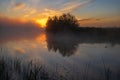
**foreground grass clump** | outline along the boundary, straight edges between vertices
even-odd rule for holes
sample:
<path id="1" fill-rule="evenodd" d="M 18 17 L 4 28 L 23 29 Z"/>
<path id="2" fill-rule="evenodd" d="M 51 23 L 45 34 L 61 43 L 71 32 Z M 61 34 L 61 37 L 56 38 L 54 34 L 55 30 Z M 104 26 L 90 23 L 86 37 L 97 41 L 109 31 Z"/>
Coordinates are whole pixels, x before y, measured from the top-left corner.
<path id="1" fill-rule="evenodd" d="M 9 60 L 4 58 L 0 58 L 0 80 L 49 80 L 50 79 L 48 75 L 48 74 L 43 67 L 43 66 L 35 64 L 31 61 L 27 63 L 23 63 L 20 59 L 14 58 L 16 59 L 9 59 Z"/>

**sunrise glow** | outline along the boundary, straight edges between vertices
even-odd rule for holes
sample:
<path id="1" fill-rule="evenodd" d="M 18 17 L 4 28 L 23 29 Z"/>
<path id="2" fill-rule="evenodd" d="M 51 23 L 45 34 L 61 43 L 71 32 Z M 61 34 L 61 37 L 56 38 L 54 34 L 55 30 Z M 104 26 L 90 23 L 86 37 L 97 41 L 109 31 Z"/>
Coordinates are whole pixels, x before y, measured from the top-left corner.
<path id="1" fill-rule="evenodd" d="M 43 18 L 45 19 L 38 19 L 37 18 L 36 23 L 39 24 L 40 27 L 45 28 L 46 26 L 47 18 Z"/>
<path id="2" fill-rule="evenodd" d="M 0 19 L 1 21 L 2 17 L 7 17 L 3 20 L 6 20 L 8 18 L 13 18 L 17 19 L 21 18 L 23 19 L 22 22 L 35 22 L 40 27 L 45 28 L 47 20 L 48 17 L 57 16 L 58 16 L 64 13 L 70 13 L 77 17 L 79 22 L 82 27 L 92 27 L 90 26 L 97 27 L 114 27 L 112 26 L 120 27 L 120 17 L 119 12 L 120 14 L 119 6 L 120 0 L 110 0 L 109 2 L 106 0 L 60 0 L 56 5 L 56 0 L 49 1 L 49 0 L 14 0 L 0 0 Z"/>

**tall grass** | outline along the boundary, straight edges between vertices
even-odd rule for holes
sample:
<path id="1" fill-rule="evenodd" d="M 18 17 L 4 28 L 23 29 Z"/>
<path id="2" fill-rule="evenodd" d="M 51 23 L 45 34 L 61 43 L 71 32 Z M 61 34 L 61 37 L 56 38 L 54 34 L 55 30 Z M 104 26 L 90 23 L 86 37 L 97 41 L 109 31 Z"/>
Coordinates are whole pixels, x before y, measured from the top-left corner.
<path id="1" fill-rule="evenodd" d="M 103 75 L 101 77 L 97 77 L 95 76 L 97 75 L 101 75 L 95 73 L 96 75 L 94 75 L 90 74 L 90 64 L 87 64 L 82 73 L 82 71 L 77 71 L 79 69 L 75 68 L 76 73 L 70 69 L 69 70 L 63 65 L 64 66 L 58 65 L 54 68 L 55 72 L 53 70 L 53 72 L 48 70 L 44 65 L 36 64 L 33 59 L 33 62 L 32 60 L 27 62 L 24 62 L 20 59 L 16 58 L 12 59 L 10 58 L 0 57 L 0 80 L 118 80 L 120 79 L 119 74 L 120 76 L 120 70 L 118 70 L 115 74 L 110 67 L 107 67 L 103 59 L 102 58 L 103 62 L 103 73 L 102 71 Z M 61 75 L 61 69 L 67 70 L 65 71 L 67 72 L 63 71 Z M 74 73 L 77 76 L 73 76 Z"/>
<path id="2" fill-rule="evenodd" d="M 14 59 L 0 58 L 0 80 L 49 80 L 49 78 L 48 74 L 45 70 L 41 65 L 34 64 L 33 61 L 27 62 L 29 63 L 24 63 L 19 59 L 16 58 Z"/>
<path id="3" fill-rule="evenodd" d="M 38 64 L 34 61 L 36 60 L 33 60 L 24 62 L 20 59 L 16 58 L 11 59 L 13 58 L 0 57 L 0 80 L 68 80 L 64 75 L 60 75 L 58 70 L 56 68 L 55 72 L 48 72 L 48 71 L 45 67 L 45 66 L 41 64 Z"/>

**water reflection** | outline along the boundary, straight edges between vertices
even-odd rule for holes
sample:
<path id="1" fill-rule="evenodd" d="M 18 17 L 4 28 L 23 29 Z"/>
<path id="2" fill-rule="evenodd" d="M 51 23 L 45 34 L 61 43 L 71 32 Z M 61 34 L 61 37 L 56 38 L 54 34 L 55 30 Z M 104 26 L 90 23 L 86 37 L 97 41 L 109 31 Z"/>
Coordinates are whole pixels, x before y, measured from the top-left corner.
<path id="1" fill-rule="evenodd" d="M 67 34 L 63 33 L 61 34 L 57 34 L 34 32 L 29 32 L 31 33 L 26 32 L 26 34 L 24 33 L 14 34 L 6 33 L 5 36 L 0 34 L 2 36 L 0 40 L 0 48 L 2 43 L 4 46 L 2 50 L 1 48 L 0 56 L 8 56 L 17 57 L 21 59 L 21 60 L 25 62 L 26 61 L 37 60 L 41 62 L 38 64 L 44 64 L 49 71 L 49 72 L 53 72 L 52 71 L 57 75 L 58 71 L 60 75 L 61 74 L 64 73 L 68 75 L 68 77 L 67 75 L 68 80 L 71 80 L 71 77 L 76 79 L 73 80 L 78 80 L 83 79 L 81 78 L 85 76 L 84 75 L 89 78 L 87 79 L 90 80 L 97 80 L 102 73 L 104 77 L 104 67 L 103 62 L 104 60 L 105 67 L 106 65 L 106 70 L 111 71 L 112 71 L 113 78 L 117 73 L 118 72 L 120 72 L 120 68 L 119 70 L 120 64 L 119 65 L 120 58 L 119 60 L 120 54 L 119 56 L 120 48 L 120 36 L 111 35 L 105 36 L 101 35 L 81 34 L 73 34 L 71 33 Z M 86 73 L 86 67 L 89 75 L 87 76 Z M 101 58 L 103 55 L 103 60 L 102 62 Z M 91 77 L 95 77 L 95 79 L 91 79 Z M 101 80 L 105 80 L 103 78 L 103 76 Z M 57 72 L 56 74 L 56 67 L 57 68 Z M 112 45 L 112 47 L 108 47 L 111 45 Z M 68 72 L 69 70 L 69 74 Z"/>
<path id="2" fill-rule="evenodd" d="M 42 44 L 44 48 L 46 48 L 46 44 L 47 46 L 46 41 L 46 34 L 44 33 L 40 33 L 42 34 L 38 34 L 40 35 L 36 37 L 36 42 Z"/>
<path id="3" fill-rule="evenodd" d="M 120 36 L 118 35 L 109 35 L 103 36 L 105 35 L 101 35 L 91 34 L 93 35 L 89 34 L 75 34 L 71 33 L 67 34 L 63 33 L 60 34 L 46 33 L 46 39 L 48 50 L 51 51 L 57 52 L 57 51 L 63 56 L 70 56 L 76 53 L 78 46 L 81 44 L 87 43 L 88 44 L 111 44 L 109 45 L 113 46 L 117 44 L 120 44 Z M 104 47 L 107 48 L 107 46 Z"/>
<path id="4" fill-rule="evenodd" d="M 21 53 L 19 52 L 25 53 L 25 51 L 21 50 L 21 49 L 25 48 L 23 49 L 32 48 L 30 49 L 34 48 L 38 48 L 38 47 L 41 43 L 42 47 L 49 49 L 47 50 L 50 51 L 57 53 L 58 51 L 63 57 L 67 56 L 68 57 L 75 54 L 79 45 L 86 43 L 87 44 L 111 44 L 111 46 L 113 46 L 117 44 L 120 44 L 120 35 L 103 35 L 91 34 L 93 35 L 89 34 L 75 34 L 71 33 L 67 34 L 66 33 L 56 34 L 41 32 L 37 31 L 29 31 L 27 32 L 18 32 L 16 35 L 16 32 L 6 32 L 2 34 L 0 34 L 0 45 L 2 44 L 6 44 L 8 42 L 13 42 L 15 44 L 15 42 L 16 40 L 18 45 L 20 43 L 24 44 L 20 48 L 18 47 L 20 46 L 11 44 L 12 45 L 16 48 L 14 48 L 17 52 Z M 25 43 L 27 46 L 28 47 L 24 46 Z M 107 48 L 107 46 L 104 47 Z"/>
<path id="5" fill-rule="evenodd" d="M 79 45 L 78 41 L 76 41 L 68 36 L 64 37 L 66 36 L 62 36 L 62 37 L 59 35 L 50 34 L 46 34 L 46 38 L 48 50 L 51 51 L 57 52 L 57 51 L 63 56 L 70 56 L 74 54 L 75 54 L 76 51 L 78 47 L 78 43 Z"/>
<path id="6" fill-rule="evenodd" d="M 6 31 L 1 33 L 0 36 L 0 44 L 3 44 L 9 42 L 13 41 L 11 42 L 17 41 L 30 40 L 34 39 L 42 33 L 38 30 L 39 31 L 28 31 L 14 32 L 15 31 L 11 32 L 6 32 Z"/>

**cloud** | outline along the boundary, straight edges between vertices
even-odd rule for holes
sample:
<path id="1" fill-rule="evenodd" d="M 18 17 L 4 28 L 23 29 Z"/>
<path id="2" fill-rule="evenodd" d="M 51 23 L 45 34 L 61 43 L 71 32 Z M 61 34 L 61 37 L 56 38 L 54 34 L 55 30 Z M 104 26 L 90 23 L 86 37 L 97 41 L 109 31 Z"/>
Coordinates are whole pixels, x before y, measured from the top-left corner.
<path id="1" fill-rule="evenodd" d="M 24 9 L 28 8 L 27 7 L 27 5 L 25 3 L 21 2 L 17 2 L 14 0 L 10 0 L 10 3 L 8 7 L 7 6 L 7 11 L 14 11 L 12 10 L 17 11 Z"/>
<path id="2" fill-rule="evenodd" d="M 29 13 L 30 11 L 30 14 L 33 14 L 37 12 L 37 10 L 35 9 L 30 9 Z"/>
<path id="3" fill-rule="evenodd" d="M 94 2 L 96 0 L 89 0 L 81 2 L 77 0 L 76 1 L 68 2 L 64 4 L 63 3 L 63 8 L 59 11 L 66 12 L 71 12 L 77 9 L 87 5 Z"/>
<path id="4" fill-rule="evenodd" d="M 77 21 L 82 22 L 94 21 L 99 21 L 103 19 L 100 18 L 88 18 L 79 20 Z"/>
<path id="5" fill-rule="evenodd" d="M 62 4 L 60 8 L 56 10 L 57 9 L 53 8 L 55 9 L 45 8 L 43 12 L 39 14 L 39 15 L 47 17 L 50 16 L 59 15 L 65 13 L 69 13 L 74 11 L 79 8 L 83 8 L 82 7 L 94 2 L 96 0 L 92 0 L 82 1 L 82 2 L 78 0 L 74 1 L 70 1 L 63 4 Z"/>
<path id="6" fill-rule="evenodd" d="M 92 27 L 90 26 L 96 27 L 97 26 L 102 27 L 103 26 L 103 22 L 105 21 L 105 18 L 83 18 L 85 19 L 80 19 L 77 21 L 81 24 L 80 25 L 84 27 L 84 26 L 87 27 Z M 104 24 L 105 25 L 106 25 L 106 21 Z"/>
<path id="7" fill-rule="evenodd" d="M 59 11 L 66 12 L 71 12 L 75 10 L 88 4 L 94 2 L 94 0 L 90 0 L 84 1 L 83 2 L 76 0 L 78 1 L 74 1 L 68 2 L 64 4 L 63 3 L 63 8 Z"/>
<path id="8" fill-rule="evenodd" d="M 26 8 L 26 5 L 25 4 L 20 2 L 21 3 L 16 3 L 13 8 L 15 10 L 20 10 Z"/>
<path id="9" fill-rule="evenodd" d="M 58 11 L 53 9 L 46 9 L 48 8 L 44 9 L 45 13 L 49 13 L 47 14 L 51 16 L 55 15 L 59 15 L 61 13 L 58 9 Z"/>
<path id="10" fill-rule="evenodd" d="M 14 0 L 10 0 L 10 5 L 8 6 L 12 6 L 16 3 L 15 2 Z"/>
<path id="11" fill-rule="evenodd" d="M 64 13 L 69 13 L 73 12 L 78 9 L 81 8 L 82 8 L 82 7 L 94 2 L 96 0 L 81 0 L 83 1 L 79 0 L 73 0 L 75 1 L 71 0 L 64 2 L 66 1 L 63 1 L 59 2 L 58 6 L 60 7 L 55 8 L 57 7 L 50 8 L 51 7 L 46 8 L 48 7 L 45 7 L 39 10 L 38 10 L 37 6 L 38 8 L 38 2 L 41 0 L 27 0 L 27 2 L 31 3 L 32 1 L 33 5 L 31 7 L 29 4 L 21 2 L 16 2 L 15 0 L 11 0 L 11 4 L 10 2 L 11 7 L 9 7 L 9 13 L 13 13 L 12 12 L 16 14 L 12 16 L 17 16 L 21 15 L 20 18 L 21 16 L 27 19 L 33 19 L 44 18 L 48 18 L 50 16 L 58 15 L 58 16 Z M 63 2 L 65 3 L 60 3 Z M 36 4 L 36 8 L 35 6 Z"/>
<path id="12" fill-rule="evenodd" d="M 9 16 L 11 14 L 12 17 L 18 16 L 16 17 L 22 17 L 27 18 L 32 16 L 36 14 L 37 12 L 38 14 L 38 10 L 36 9 L 32 6 L 31 6 L 28 4 L 24 2 L 16 2 L 15 0 L 11 0 L 11 1 L 7 9 L 8 13 L 10 13 Z M 30 1 L 32 0 L 28 0 Z M 35 0 L 35 2 L 36 2 L 36 1 Z"/>
<path id="13" fill-rule="evenodd" d="M 23 17 L 26 18 L 31 18 L 37 15 L 35 14 L 38 14 L 38 11 L 36 9 L 28 7 L 28 8 L 24 10 Z"/>
<path id="14" fill-rule="evenodd" d="M 7 6 L 7 10 L 9 13 L 14 12 L 12 13 L 19 11 L 20 13 L 20 11 L 24 12 L 28 7 L 25 3 L 21 2 L 16 2 L 13 0 L 11 0 L 11 1 L 8 7 Z"/>

